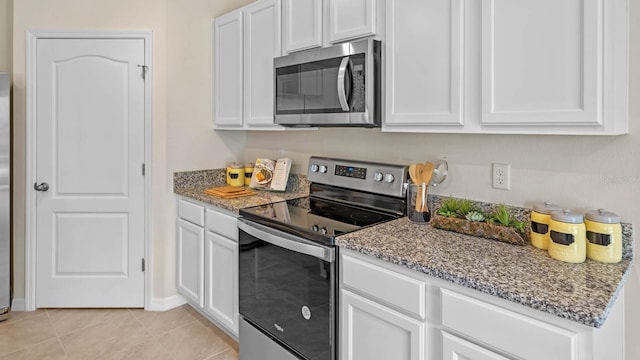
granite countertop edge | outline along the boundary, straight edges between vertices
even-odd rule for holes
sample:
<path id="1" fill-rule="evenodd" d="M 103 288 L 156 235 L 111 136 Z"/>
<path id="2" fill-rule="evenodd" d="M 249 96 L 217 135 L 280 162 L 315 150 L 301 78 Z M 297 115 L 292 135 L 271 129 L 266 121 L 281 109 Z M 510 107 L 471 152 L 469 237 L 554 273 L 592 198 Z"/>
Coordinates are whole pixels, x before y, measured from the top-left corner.
<path id="1" fill-rule="evenodd" d="M 591 327 L 598 328 L 602 327 L 629 274 L 633 259 L 623 259 L 619 264 L 602 264 L 588 259 L 590 266 L 609 266 L 622 271 L 622 275 L 613 277 L 611 291 L 603 290 L 598 294 L 601 301 L 591 307 L 590 299 L 581 298 L 580 304 L 567 304 L 562 293 L 538 297 L 536 289 L 541 287 L 531 283 L 531 291 L 518 289 L 518 281 L 526 283 L 526 279 L 518 279 L 519 274 L 536 271 L 529 266 L 522 269 L 515 269 L 519 264 L 505 262 L 503 272 L 512 272 L 514 278 L 506 280 L 504 274 L 492 278 L 481 272 L 477 274 L 469 268 L 478 267 L 469 259 L 465 259 L 466 264 L 456 264 L 448 267 L 440 260 L 429 261 L 429 256 L 421 256 L 419 261 L 413 260 L 402 249 L 402 245 L 398 245 L 400 250 L 394 250 L 394 241 L 406 241 L 406 235 L 399 235 L 402 231 L 394 233 L 389 227 L 392 222 L 410 222 L 405 217 L 394 221 L 337 237 L 336 244 L 342 248 L 350 250 L 424 274 L 537 310 Z M 569 267 L 578 267 L 583 264 L 569 264 L 548 258 L 545 252 L 528 245 L 522 246 L 500 243 L 493 240 L 477 238 L 478 243 L 489 241 L 488 245 L 503 248 L 506 252 L 520 248 L 532 248 L 525 250 L 537 261 L 545 262 L 549 266 L 556 265 L 564 271 Z M 375 244 L 381 239 L 369 240 L 371 235 L 378 232 L 386 234 L 377 236 L 384 237 L 387 243 L 383 245 Z M 489 250 L 485 256 L 469 249 L 477 257 L 488 257 L 496 255 Z M 473 238 L 466 235 L 452 233 L 449 237 Z M 403 230 L 405 225 L 401 223 L 399 227 Z M 589 291 L 584 287 L 578 290 Z M 424 225 L 415 225 L 424 229 Z M 423 239 L 426 243 L 432 239 Z M 450 242 L 451 247 L 457 246 Z M 412 234 L 419 238 L 419 234 Z"/>

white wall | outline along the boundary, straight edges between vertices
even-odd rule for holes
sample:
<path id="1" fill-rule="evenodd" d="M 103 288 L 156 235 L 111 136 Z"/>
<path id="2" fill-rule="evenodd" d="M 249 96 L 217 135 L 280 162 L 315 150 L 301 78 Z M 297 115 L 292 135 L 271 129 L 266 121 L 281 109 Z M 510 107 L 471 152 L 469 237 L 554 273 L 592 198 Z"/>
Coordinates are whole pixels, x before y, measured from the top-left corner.
<path id="1" fill-rule="evenodd" d="M 635 224 L 637 232 L 640 221 L 640 111 L 640 39 L 640 2 L 630 1 L 631 8 L 630 61 L 630 131 L 628 135 L 612 137 L 580 136 L 535 136 L 424 134 L 383 133 L 377 129 L 322 129 L 315 131 L 283 133 L 251 132 L 247 134 L 246 160 L 265 156 L 270 157 L 284 155 L 294 159 L 294 172 L 305 174 L 309 155 L 327 155 L 403 163 L 423 162 L 446 156 L 450 166 L 449 177 L 441 187 L 437 187 L 434 192 L 438 194 L 527 207 L 538 201 L 551 200 L 565 207 L 583 211 L 589 209 L 606 208 L 619 214 L 623 221 Z M 640 334 L 640 271 L 635 265 L 626 284 L 626 343 L 627 359 L 640 359 L 640 343 L 637 339 Z M 511 163 L 511 191 L 497 190 L 491 188 L 491 162 Z M 639 248 L 636 235 L 636 254 Z"/>
<path id="2" fill-rule="evenodd" d="M 7 72 L 11 70 L 12 52 L 12 12 L 13 0 L 0 0 L 0 72 Z"/>

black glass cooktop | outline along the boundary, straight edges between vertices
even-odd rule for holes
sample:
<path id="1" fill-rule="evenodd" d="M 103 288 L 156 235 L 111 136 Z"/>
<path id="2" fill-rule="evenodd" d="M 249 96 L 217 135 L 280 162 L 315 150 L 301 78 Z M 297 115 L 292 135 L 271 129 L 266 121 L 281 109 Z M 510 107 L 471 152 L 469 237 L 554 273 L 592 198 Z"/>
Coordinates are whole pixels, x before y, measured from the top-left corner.
<path id="1" fill-rule="evenodd" d="M 310 197 L 297 199 L 248 208 L 240 209 L 240 215 L 255 222 L 315 241 L 334 246 L 334 240 L 336 236 L 359 230 L 365 227 L 396 219 L 398 216 L 327 200 Z"/>

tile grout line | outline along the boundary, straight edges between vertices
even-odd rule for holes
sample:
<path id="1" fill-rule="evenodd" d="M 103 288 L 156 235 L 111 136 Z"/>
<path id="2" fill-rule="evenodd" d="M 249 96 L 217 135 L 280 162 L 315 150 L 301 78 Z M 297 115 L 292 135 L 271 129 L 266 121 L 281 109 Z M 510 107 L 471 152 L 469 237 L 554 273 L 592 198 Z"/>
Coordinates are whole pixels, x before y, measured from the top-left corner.
<path id="1" fill-rule="evenodd" d="M 56 340 L 57 340 L 64 353 L 66 359 L 69 359 L 70 357 L 66 349 L 63 344 L 59 334 L 55 327 L 53 326 L 53 322 L 49 314 L 49 309 L 45 307 L 45 312 L 52 329 L 54 332 L 56 336 Z"/>

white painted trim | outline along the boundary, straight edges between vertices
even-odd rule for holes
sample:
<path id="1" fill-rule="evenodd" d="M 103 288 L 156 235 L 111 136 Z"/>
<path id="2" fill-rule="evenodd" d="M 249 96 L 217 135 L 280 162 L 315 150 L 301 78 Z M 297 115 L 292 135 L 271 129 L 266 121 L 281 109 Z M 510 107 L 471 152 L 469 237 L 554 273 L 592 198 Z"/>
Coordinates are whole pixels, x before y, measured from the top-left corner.
<path id="1" fill-rule="evenodd" d="M 150 70 L 145 85 L 145 162 L 146 166 L 145 187 L 145 234 L 144 238 L 146 266 L 145 277 L 145 308 L 151 308 L 153 302 L 151 298 L 153 279 L 152 275 L 153 263 L 153 252 L 151 239 L 152 225 L 151 221 L 152 217 L 151 194 L 152 184 L 151 180 L 152 168 L 152 83 L 153 74 L 152 53 L 152 31 L 75 31 L 53 30 L 27 30 L 26 35 L 26 176 L 25 213 L 25 299 L 14 299 L 14 304 L 18 303 L 24 311 L 32 311 L 36 309 L 36 244 L 35 197 L 31 189 L 36 171 L 36 129 L 35 125 L 36 111 L 35 93 L 36 83 L 36 44 L 38 39 L 54 39 L 90 38 L 103 39 L 111 38 L 132 39 L 143 39 L 145 44 L 145 61 Z"/>
<path id="2" fill-rule="evenodd" d="M 11 311 L 14 312 L 26 311 L 25 308 L 25 299 L 23 298 L 15 298 L 12 300 Z"/>
<path id="3" fill-rule="evenodd" d="M 177 294 L 175 295 L 163 298 L 151 298 L 150 302 L 144 310 L 151 311 L 166 311 L 177 307 L 186 304 L 187 302 L 185 298 L 181 295 Z"/>

